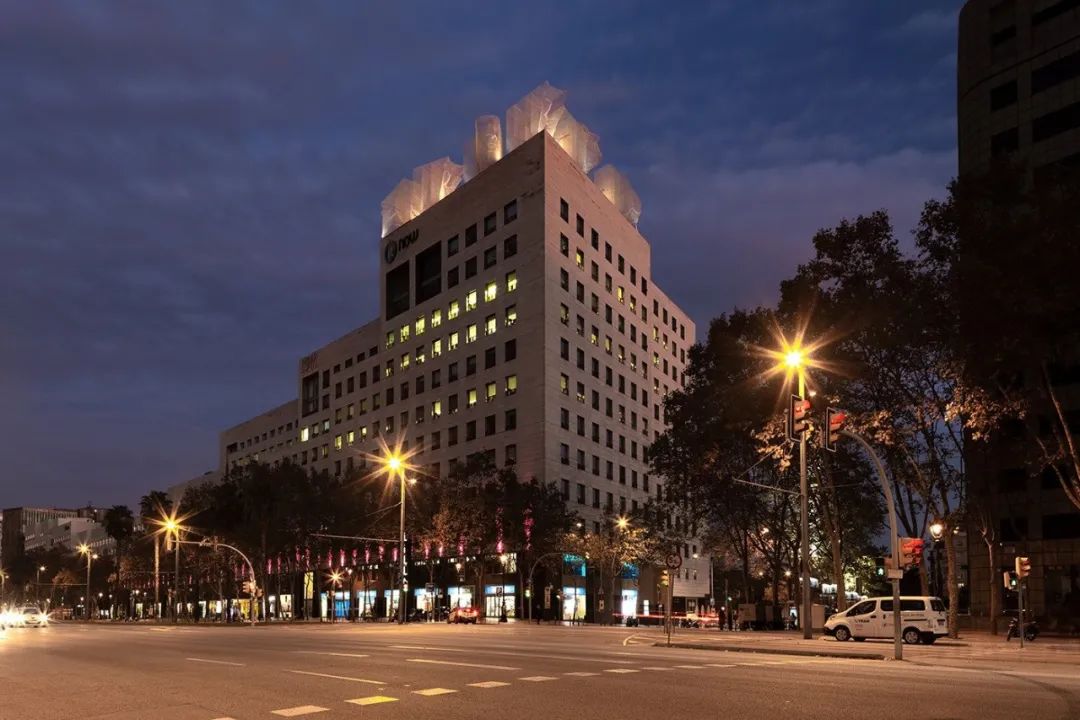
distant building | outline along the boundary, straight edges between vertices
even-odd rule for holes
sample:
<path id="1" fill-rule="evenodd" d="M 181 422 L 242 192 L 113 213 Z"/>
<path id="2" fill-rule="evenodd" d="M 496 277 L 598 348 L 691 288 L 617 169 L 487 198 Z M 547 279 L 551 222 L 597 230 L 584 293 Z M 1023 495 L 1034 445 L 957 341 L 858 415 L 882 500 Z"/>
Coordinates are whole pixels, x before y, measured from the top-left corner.
<path id="1" fill-rule="evenodd" d="M 986 170 L 994 159 L 1008 157 L 1029 168 L 1037 184 L 1041 172 L 1056 166 L 1080 168 L 1080 4 L 1074 0 L 969 0 L 960 13 L 958 60 L 958 123 L 960 175 L 967 176 Z M 1048 432 L 1051 409 L 1043 408 L 1036 416 L 1007 426 L 989 445 L 972 445 L 965 458 L 970 503 L 990 508 L 999 551 L 997 567 L 987 568 L 987 554 L 977 527 L 969 527 L 971 599 L 972 614 L 984 623 L 988 612 L 986 586 L 1002 595 L 1002 607 L 1015 608 L 1015 593 L 1005 593 L 1001 572 L 1011 569 L 1016 555 L 1031 556 L 1033 570 L 1029 582 L 1029 607 L 1051 627 L 1080 622 L 1080 513 L 1067 499 L 1052 471 L 1032 472 L 1022 451 L 1034 433 Z M 1080 418 L 1080 367 L 1055 369 L 1054 383 L 1069 418 Z M 1079 419 L 1072 432 L 1080 431 Z M 1034 385 L 1029 375 L 1026 386 Z"/>
<path id="2" fill-rule="evenodd" d="M 99 541 L 95 528 L 99 528 L 104 513 L 102 509 L 91 507 L 75 509 L 16 507 L 4 509 L 2 513 L 2 544 L 0 548 L 0 564 L 8 565 L 24 553 L 35 548 L 49 547 L 63 540 L 72 548 L 72 537 L 87 538 L 78 542 Z"/>

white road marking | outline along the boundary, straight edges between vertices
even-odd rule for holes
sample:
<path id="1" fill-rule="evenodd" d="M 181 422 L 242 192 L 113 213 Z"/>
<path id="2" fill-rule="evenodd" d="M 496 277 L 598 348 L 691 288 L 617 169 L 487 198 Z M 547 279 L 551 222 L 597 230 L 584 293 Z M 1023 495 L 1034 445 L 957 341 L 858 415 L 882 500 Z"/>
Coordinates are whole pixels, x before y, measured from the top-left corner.
<path id="1" fill-rule="evenodd" d="M 645 670 L 662 671 L 669 671 L 673 668 L 668 667 L 654 666 L 648 666 L 641 668 Z"/>
<path id="2" fill-rule="evenodd" d="M 242 663 L 226 661 L 189 657 L 185 660 L 196 662 L 232 666 L 237 666 L 241 667 L 246 666 Z"/>
<path id="3" fill-rule="evenodd" d="M 397 645 L 396 645 L 391 645 L 387 647 L 398 649 L 421 650 L 448 652 L 467 652 L 467 650 L 459 648 L 454 648 L 430 646 Z"/>
<path id="4" fill-rule="evenodd" d="M 362 706 L 394 702 L 398 701 L 397 698 L 386 696 L 377 695 L 375 696 L 371 696 L 347 700 L 345 702 Z"/>
<path id="5" fill-rule="evenodd" d="M 270 711 L 276 715 L 286 717 L 294 717 L 322 712 L 329 711 L 329 709 L 319 706 L 308 705 L 281 709 Z"/>
<path id="6" fill-rule="evenodd" d="M 435 696 L 459 692 L 456 690 L 436 687 L 438 688 L 431 688 L 412 692 L 416 694 L 424 696 Z"/>
<path id="7" fill-rule="evenodd" d="M 355 682 L 376 685 L 385 685 L 386 683 L 380 681 L 344 676 L 301 670 L 290 670 L 285 671 L 290 673 L 311 676 Z"/>
<path id="8" fill-rule="evenodd" d="M 517 667 L 459 662 L 428 659 L 408 658 L 406 662 L 468 667 L 485 669 L 508 670 L 520 670 L 521 668 Z"/>
<path id="9" fill-rule="evenodd" d="M 606 669 L 602 672 L 618 674 L 636 673 L 640 671 L 636 669 L 620 668 L 614 669 Z"/>
<path id="10" fill-rule="evenodd" d="M 527 676 L 527 677 L 518 678 L 523 681 L 533 682 L 537 682 L 552 681 L 558 678 L 547 676 Z"/>
<path id="11" fill-rule="evenodd" d="M 366 654 L 335 652 L 313 651 L 303 650 L 293 651 L 298 654 L 302 654 L 319 655 L 339 657 L 364 658 L 370 657 Z"/>
<path id="12" fill-rule="evenodd" d="M 736 664 L 707 664 L 706 667 L 719 668 L 725 668 L 736 667 Z"/>
<path id="13" fill-rule="evenodd" d="M 704 669 L 706 666 L 698 665 L 676 665 L 673 667 L 680 669 Z"/>
<path id="14" fill-rule="evenodd" d="M 567 672 L 563 674 L 569 676 L 582 677 L 590 677 L 599 675 L 599 673 L 594 672 L 580 671 L 575 672 Z"/>
<path id="15" fill-rule="evenodd" d="M 589 657 L 545 654 L 494 650 L 484 650 L 481 654 L 488 655 L 497 655 L 533 658 L 550 659 L 611 664 L 634 664 L 638 661 L 612 658 Z M 444 648 L 440 647 L 402 646 L 387 646 L 392 648 L 405 649 L 419 649 L 431 651 L 450 652 L 477 652 L 470 650 Z M 650 653 L 648 657 L 654 657 Z"/>
<path id="16" fill-rule="evenodd" d="M 483 681 L 485 682 L 470 683 L 469 686 L 474 687 L 486 689 L 490 689 L 500 687 L 508 686 L 510 683 L 495 681 Z"/>

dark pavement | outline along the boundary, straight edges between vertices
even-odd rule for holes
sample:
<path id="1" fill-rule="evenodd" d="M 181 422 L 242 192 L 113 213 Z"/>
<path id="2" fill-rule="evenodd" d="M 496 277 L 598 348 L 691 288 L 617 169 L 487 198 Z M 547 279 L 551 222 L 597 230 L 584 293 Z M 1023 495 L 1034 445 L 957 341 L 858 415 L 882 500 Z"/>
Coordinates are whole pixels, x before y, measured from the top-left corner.
<path id="1" fill-rule="evenodd" d="M 258 628 L 55 624 L 49 628 L 9 630 L 0 640 L 0 720 L 108 719 L 113 720 L 272 720 L 277 717 L 442 719 L 463 718 L 560 718 L 670 720 L 677 718 L 852 718 L 1061 720 L 1080 718 L 1080 667 L 1066 663 L 1048 663 L 1011 656 L 977 662 L 948 658 L 962 648 L 925 647 L 914 662 L 806 657 L 713 650 L 683 650 L 652 647 L 659 634 L 612 628 L 510 625 L 459 626 L 433 625 L 288 625 Z"/>

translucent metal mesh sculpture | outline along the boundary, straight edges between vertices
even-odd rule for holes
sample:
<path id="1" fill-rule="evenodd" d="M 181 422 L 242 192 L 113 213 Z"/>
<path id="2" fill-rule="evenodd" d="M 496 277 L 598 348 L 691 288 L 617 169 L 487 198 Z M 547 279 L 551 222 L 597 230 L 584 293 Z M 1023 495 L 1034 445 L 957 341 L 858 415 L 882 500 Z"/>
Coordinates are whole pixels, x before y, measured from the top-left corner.
<path id="1" fill-rule="evenodd" d="M 411 220 L 455 190 L 461 183 L 463 175 L 463 167 L 453 162 L 448 158 L 443 158 L 413 169 L 413 180 L 403 179 L 382 202 L 382 235 L 384 236 Z"/>
<path id="2" fill-rule="evenodd" d="M 586 125 L 576 120 L 568 110 L 564 110 L 555 130 L 552 134 L 563 150 L 567 152 L 583 172 L 587 174 L 600 163 L 601 154 L 597 135 L 591 132 Z"/>
<path id="3" fill-rule="evenodd" d="M 477 174 L 497 162 L 503 157 L 503 143 L 501 122 L 499 116 L 489 115 L 478 117 L 475 123 L 474 148 L 475 167 Z"/>
<path id="4" fill-rule="evenodd" d="M 507 151 L 511 151 L 540 131 L 546 131 L 554 136 L 555 130 L 565 110 L 565 92 L 544 82 L 508 109 L 506 115 Z"/>
<path id="5" fill-rule="evenodd" d="M 608 164 L 600 168 L 594 175 L 594 183 L 623 216 L 633 225 L 637 226 L 641 213 L 641 201 L 628 179 L 612 165 Z"/>

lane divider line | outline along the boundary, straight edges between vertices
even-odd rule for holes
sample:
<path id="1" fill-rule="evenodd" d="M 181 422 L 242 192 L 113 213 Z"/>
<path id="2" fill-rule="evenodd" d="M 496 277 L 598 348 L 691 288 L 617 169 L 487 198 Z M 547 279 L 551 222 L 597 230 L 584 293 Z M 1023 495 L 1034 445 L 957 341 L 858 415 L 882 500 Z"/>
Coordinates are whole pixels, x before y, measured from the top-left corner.
<path id="1" fill-rule="evenodd" d="M 530 682 L 541 682 L 557 680 L 557 677 L 545 676 L 529 676 L 525 677 L 519 678 L 519 680 Z"/>
<path id="2" fill-rule="evenodd" d="M 386 683 L 381 681 L 329 674 L 310 671 L 286 669 L 285 672 L 302 675 L 319 677 L 376 685 L 386 685 Z"/>
<path id="3" fill-rule="evenodd" d="M 582 671 L 577 671 L 575 672 L 567 672 L 563 674 L 567 676 L 580 677 L 591 677 L 600 675 L 596 672 Z"/>
<path id="4" fill-rule="evenodd" d="M 300 654 L 317 655 L 340 657 L 363 658 L 369 657 L 369 655 L 365 654 L 338 652 L 317 651 L 303 650 L 298 650 L 294 653 Z"/>
<path id="5" fill-rule="evenodd" d="M 407 658 L 406 662 L 455 666 L 478 668 L 484 669 L 507 670 L 519 670 L 522 669 L 518 667 L 495 665 L 470 663 L 429 659 Z"/>
<path id="6" fill-rule="evenodd" d="M 207 659 L 191 657 L 187 657 L 186 660 L 194 662 L 231 666 L 244 667 L 245 664 L 236 662 Z"/>
<path id="7" fill-rule="evenodd" d="M 619 674 L 636 673 L 640 671 L 636 669 L 622 668 L 616 668 L 614 669 L 605 669 L 603 672 L 615 674 Z"/>

